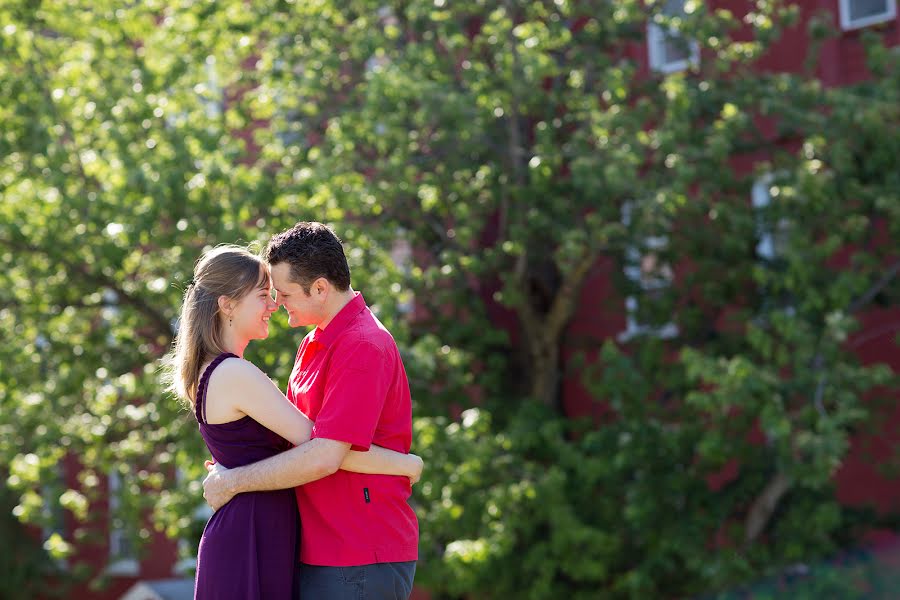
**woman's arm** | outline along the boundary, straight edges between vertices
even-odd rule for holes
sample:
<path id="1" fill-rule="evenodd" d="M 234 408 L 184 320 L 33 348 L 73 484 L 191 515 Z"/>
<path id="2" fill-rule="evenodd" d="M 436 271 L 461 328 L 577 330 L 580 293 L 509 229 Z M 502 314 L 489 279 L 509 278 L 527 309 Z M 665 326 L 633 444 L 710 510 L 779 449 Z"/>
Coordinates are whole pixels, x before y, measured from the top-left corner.
<path id="1" fill-rule="evenodd" d="M 248 415 L 268 429 L 276 433 L 296 446 L 310 440 L 313 424 L 299 409 L 290 402 L 267 376 L 253 364 L 242 359 L 228 358 L 212 373 L 207 396 L 228 404 L 237 412 Z"/>
<path id="2" fill-rule="evenodd" d="M 416 483 L 420 477 L 425 463 L 419 456 L 412 454 L 405 454 L 387 449 L 373 444 L 368 452 L 350 451 L 341 464 L 341 469 L 348 471 L 362 473 L 396 475 L 409 477 L 412 483 Z"/>
<path id="3" fill-rule="evenodd" d="M 213 372 L 209 384 L 208 396 L 227 403 L 238 412 L 248 415 L 264 426 L 297 446 L 310 440 L 313 423 L 290 402 L 264 373 L 247 360 L 230 358 L 226 360 Z M 414 483 L 419 480 L 423 467 L 423 460 L 415 455 L 397 452 L 373 445 L 368 452 L 350 451 L 341 465 L 342 469 L 352 472 L 406 476 Z"/>

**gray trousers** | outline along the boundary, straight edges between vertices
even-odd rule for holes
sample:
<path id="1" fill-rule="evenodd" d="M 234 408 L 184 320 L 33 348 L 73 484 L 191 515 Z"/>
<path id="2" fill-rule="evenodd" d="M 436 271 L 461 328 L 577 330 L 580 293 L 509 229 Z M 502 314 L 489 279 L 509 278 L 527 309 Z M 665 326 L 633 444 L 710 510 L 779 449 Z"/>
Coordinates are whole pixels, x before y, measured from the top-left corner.
<path id="1" fill-rule="evenodd" d="M 416 561 L 406 562 L 382 563 L 348 567 L 334 567 L 310 565 L 299 563 L 295 580 L 298 590 L 294 600 L 407 600 L 411 594 L 416 566 Z"/>

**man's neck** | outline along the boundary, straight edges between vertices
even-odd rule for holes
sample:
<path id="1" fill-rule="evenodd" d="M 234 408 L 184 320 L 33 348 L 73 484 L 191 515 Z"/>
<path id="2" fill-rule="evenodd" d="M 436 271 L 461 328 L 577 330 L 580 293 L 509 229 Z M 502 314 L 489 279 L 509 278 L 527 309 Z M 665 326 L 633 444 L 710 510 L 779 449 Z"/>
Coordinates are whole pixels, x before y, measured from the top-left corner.
<path id="1" fill-rule="evenodd" d="M 338 313 L 355 298 L 356 294 L 352 287 L 345 292 L 340 292 L 332 299 L 327 303 L 325 314 L 325 318 L 316 326 L 320 329 L 324 331 Z"/>

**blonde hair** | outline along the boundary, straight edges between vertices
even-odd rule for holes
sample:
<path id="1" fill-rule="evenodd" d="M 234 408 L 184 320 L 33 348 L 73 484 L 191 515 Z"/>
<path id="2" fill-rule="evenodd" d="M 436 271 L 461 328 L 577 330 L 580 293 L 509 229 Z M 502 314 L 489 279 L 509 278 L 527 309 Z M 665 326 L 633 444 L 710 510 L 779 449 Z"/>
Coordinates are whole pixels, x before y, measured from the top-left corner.
<path id="1" fill-rule="evenodd" d="M 269 286 L 270 280 L 268 269 L 260 258 L 243 247 L 234 245 L 222 245 L 204 253 L 195 264 L 193 280 L 185 290 L 179 321 L 178 329 L 172 350 L 164 359 L 165 377 L 167 390 L 186 400 L 193 410 L 203 364 L 224 352 L 222 333 L 222 321 L 219 317 L 220 309 L 218 299 L 222 296 L 238 301 L 253 290 Z"/>

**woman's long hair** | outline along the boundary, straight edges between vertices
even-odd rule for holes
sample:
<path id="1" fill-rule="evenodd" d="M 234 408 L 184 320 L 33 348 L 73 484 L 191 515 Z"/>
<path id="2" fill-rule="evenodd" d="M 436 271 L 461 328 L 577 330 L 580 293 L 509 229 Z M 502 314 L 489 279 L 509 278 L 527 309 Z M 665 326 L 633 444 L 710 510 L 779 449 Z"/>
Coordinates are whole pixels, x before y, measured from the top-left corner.
<path id="1" fill-rule="evenodd" d="M 203 364 L 226 351 L 223 347 L 222 328 L 218 298 L 222 296 L 238 301 L 253 290 L 269 286 L 269 273 L 261 259 L 243 247 L 232 245 L 222 245 L 204 253 L 195 266 L 193 280 L 185 290 L 177 332 L 172 351 L 164 359 L 166 375 L 167 390 L 186 400 L 193 409 Z"/>

